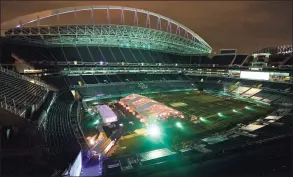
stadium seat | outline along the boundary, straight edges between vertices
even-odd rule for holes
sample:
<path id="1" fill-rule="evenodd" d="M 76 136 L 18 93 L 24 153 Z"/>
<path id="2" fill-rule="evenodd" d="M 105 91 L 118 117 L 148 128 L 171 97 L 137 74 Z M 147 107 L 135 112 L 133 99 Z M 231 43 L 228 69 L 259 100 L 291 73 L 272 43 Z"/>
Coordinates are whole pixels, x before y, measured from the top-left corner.
<path id="1" fill-rule="evenodd" d="M 77 121 L 72 121 L 72 118 L 76 118 L 77 109 L 72 112 L 72 106 L 74 102 L 72 94 L 69 92 L 62 92 L 58 93 L 57 97 L 48 113 L 46 120 L 47 121 L 46 125 L 45 134 L 46 144 L 49 149 L 49 153 L 57 155 L 65 149 L 69 152 L 76 151 L 80 149 L 80 147 L 77 141 L 76 136 L 74 131 L 75 127 L 74 126 Z"/>
<path id="2" fill-rule="evenodd" d="M 225 66 L 232 64 L 233 58 L 234 60 L 235 55 L 217 55 L 213 56 L 212 60 L 212 64 L 227 65 Z"/>
<path id="3" fill-rule="evenodd" d="M 33 83 L 23 79 L 22 77 L 15 73 L 13 75 L 12 72 L 8 72 L 1 68 L 0 73 L 0 101 L 2 106 L 4 107 L 7 105 L 10 107 L 14 107 L 15 109 L 20 111 L 22 112 L 29 108 L 30 107 L 34 106 L 35 107 L 39 107 L 42 103 L 48 93 L 49 90 L 46 88 Z"/>

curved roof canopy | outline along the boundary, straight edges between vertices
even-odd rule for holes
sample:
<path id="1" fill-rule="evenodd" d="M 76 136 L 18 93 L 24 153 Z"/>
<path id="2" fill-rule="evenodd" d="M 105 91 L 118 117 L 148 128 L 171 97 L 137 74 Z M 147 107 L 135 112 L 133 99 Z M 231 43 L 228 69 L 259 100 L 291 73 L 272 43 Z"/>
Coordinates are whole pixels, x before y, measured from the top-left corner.
<path id="1" fill-rule="evenodd" d="M 23 21 L 19 18 L 11 21 L 16 26 L 6 31 L 5 35 L 12 39 L 25 40 L 34 43 L 50 45 L 85 45 L 85 44 L 114 46 L 144 48 L 148 49 L 161 50 L 165 52 L 185 54 L 207 54 L 211 53 L 212 49 L 201 37 L 185 26 L 167 17 L 141 9 L 127 7 L 113 6 L 83 6 L 79 7 L 72 7 L 46 11 L 29 15 L 22 17 L 28 21 Z M 86 24 L 79 24 L 74 22 L 80 12 L 88 12 L 90 22 Z M 97 11 L 102 11 L 106 19 L 104 23 L 97 23 L 94 21 L 102 16 L 96 14 Z M 62 16 L 66 16 L 66 22 L 61 21 Z M 72 18 L 67 17 L 68 14 L 73 14 Z M 50 24 L 43 25 L 50 20 Z M 65 24 L 72 20 L 73 22 L 69 24 Z M 111 19 L 116 18 L 116 21 Z"/>
<path id="2" fill-rule="evenodd" d="M 264 53 L 268 53 L 273 55 L 288 54 L 292 54 L 292 45 L 282 45 L 284 46 L 272 47 L 268 47 L 260 49 L 254 52 L 253 53 L 253 54 Z"/>

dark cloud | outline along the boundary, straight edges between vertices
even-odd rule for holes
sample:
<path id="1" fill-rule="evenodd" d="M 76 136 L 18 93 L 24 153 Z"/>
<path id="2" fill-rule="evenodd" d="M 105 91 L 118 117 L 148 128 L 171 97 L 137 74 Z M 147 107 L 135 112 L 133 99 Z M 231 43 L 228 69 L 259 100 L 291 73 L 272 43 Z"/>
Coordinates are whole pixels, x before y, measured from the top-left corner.
<path id="1" fill-rule="evenodd" d="M 15 2 L 2 1 L 1 10 L 1 14 L 2 22 L 21 16 L 41 11 L 59 8 L 75 6 L 96 5 L 114 5 L 134 7 L 143 9 L 161 14 L 177 21 L 193 30 L 209 43 L 216 51 L 222 48 L 235 48 L 242 52 L 253 52 L 260 46 L 264 47 L 271 46 L 276 46 L 288 44 L 292 44 L 292 1 L 221 1 L 208 1 L 204 2 L 200 1 L 140 1 L 141 2 L 133 1 L 92 1 L 88 2 L 84 1 L 74 1 L 70 2 L 54 1 L 43 1 Z"/>

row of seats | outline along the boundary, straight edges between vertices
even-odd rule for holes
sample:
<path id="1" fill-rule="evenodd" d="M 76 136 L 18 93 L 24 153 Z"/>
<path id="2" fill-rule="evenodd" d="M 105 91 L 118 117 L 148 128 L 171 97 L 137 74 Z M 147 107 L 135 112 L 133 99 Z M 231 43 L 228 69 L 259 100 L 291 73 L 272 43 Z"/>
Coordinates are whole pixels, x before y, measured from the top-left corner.
<path id="1" fill-rule="evenodd" d="M 43 105 L 40 109 L 40 114 L 38 118 L 38 125 L 39 127 L 43 126 L 45 129 L 46 125 L 47 114 L 51 108 L 52 105 L 57 97 L 57 92 L 49 91 L 49 92 L 46 99 L 43 104 Z"/>
<path id="2" fill-rule="evenodd" d="M 208 88 L 212 90 L 224 91 L 225 85 L 227 86 L 231 84 L 240 83 L 240 89 L 242 85 L 248 88 L 253 87 L 257 87 L 261 89 L 261 91 L 255 94 L 253 94 L 249 96 L 253 99 L 258 100 L 269 103 L 280 102 L 283 104 L 292 103 L 293 97 L 292 95 L 287 95 L 293 87 L 291 84 L 280 83 L 266 82 L 262 82 L 250 80 L 236 79 L 229 78 L 211 77 L 207 77 L 203 76 L 199 77 L 188 76 L 197 83 L 197 86 L 204 88 Z M 237 92 L 236 88 L 233 92 Z M 246 93 L 247 89 L 243 91 Z"/>
<path id="3" fill-rule="evenodd" d="M 74 133 L 76 137 L 80 143 L 85 143 L 85 141 L 82 130 L 80 123 L 81 122 L 80 118 L 81 120 L 81 110 L 82 112 L 81 106 L 81 102 L 79 100 L 75 100 L 73 104 L 71 110 L 71 121 L 70 119 L 71 124 L 73 127 Z"/>
<path id="4" fill-rule="evenodd" d="M 287 92 L 293 89 L 293 85 L 291 84 L 284 83 L 268 82 L 262 82 L 254 80 L 237 79 L 233 78 L 217 77 L 199 76 L 191 76 L 192 80 L 200 82 L 201 80 L 204 82 L 217 82 L 234 83 L 239 82 L 241 85 L 260 86 L 261 89 L 265 89 L 282 92 Z"/>
<path id="5" fill-rule="evenodd" d="M 262 101 L 270 103 L 271 102 L 276 100 L 277 99 L 282 97 L 283 96 L 275 93 L 268 92 L 264 90 L 260 92 L 251 97 L 251 98 Z"/>
<path id="6" fill-rule="evenodd" d="M 232 64 L 237 65 L 241 65 L 247 56 L 242 54 L 236 55 L 216 55 L 210 59 L 209 57 L 205 56 L 184 56 L 172 54 L 169 54 L 157 51 L 138 49 L 127 48 L 113 47 L 89 46 L 74 46 L 52 47 L 29 46 L 14 44 L 4 44 L 5 53 L 9 53 L 8 57 L 13 53 L 19 57 L 25 59 L 26 61 L 37 62 L 46 61 L 44 62 L 53 61 L 51 62 L 60 61 L 68 61 L 87 62 L 91 62 L 126 63 L 152 63 L 175 64 L 199 64 L 204 65 L 211 64 L 228 65 Z"/>
<path id="7" fill-rule="evenodd" d="M 77 89 L 82 96 L 87 98 L 92 97 L 104 97 L 108 96 L 121 95 L 133 93 L 138 93 L 138 94 L 154 92 L 158 92 L 174 90 L 179 89 L 189 89 L 192 87 L 190 82 L 186 81 L 185 82 L 179 81 L 171 81 L 167 82 L 147 82 L 141 83 L 143 82 L 133 83 L 128 83 L 117 85 L 100 85 L 85 87 L 77 88 Z"/>
<path id="8" fill-rule="evenodd" d="M 36 105 L 42 101 L 48 92 L 48 90 L 47 89 L 43 87 L 30 82 L 21 78 L 22 77 L 17 77 L 17 74 L 13 75 L 10 73 L 3 71 L 5 70 L 0 70 L 0 102 L 4 103 L 4 104 L 9 106 L 14 107 L 18 110 L 25 110 L 29 107 L 33 105 Z"/>
<path id="9" fill-rule="evenodd" d="M 70 84 L 66 82 L 65 77 L 66 76 L 60 75 L 50 75 L 46 76 L 42 76 L 41 79 L 42 80 L 48 84 L 52 85 L 59 89 L 68 89 L 68 87 Z"/>
<path id="10" fill-rule="evenodd" d="M 54 155 L 57 155 L 65 149 L 68 151 L 74 151 L 78 149 L 79 145 L 77 141 L 74 133 L 74 129 L 71 123 L 71 114 L 73 101 L 73 97 L 71 93 L 70 92 L 67 92 L 63 93 L 59 93 L 56 99 L 48 113 L 46 123 L 46 128 L 44 132 L 45 136 L 45 142 L 49 152 Z"/>
<path id="11" fill-rule="evenodd" d="M 79 85 L 79 82 L 82 82 L 84 84 L 90 84 L 107 83 L 124 82 L 141 81 L 145 81 L 150 82 L 148 81 L 177 80 L 187 80 L 187 79 L 184 75 L 166 74 L 118 74 L 120 75 L 114 74 L 116 75 L 92 75 L 68 76 L 70 85 Z"/>

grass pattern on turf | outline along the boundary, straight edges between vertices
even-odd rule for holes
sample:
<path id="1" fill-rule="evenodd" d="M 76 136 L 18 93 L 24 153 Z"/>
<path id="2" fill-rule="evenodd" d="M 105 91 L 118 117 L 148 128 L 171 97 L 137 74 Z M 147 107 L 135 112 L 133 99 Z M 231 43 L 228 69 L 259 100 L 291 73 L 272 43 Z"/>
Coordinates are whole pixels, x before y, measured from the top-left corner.
<path id="1" fill-rule="evenodd" d="M 170 126 L 165 126 L 164 131 L 166 136 L 164 142 L 169 146 L 181 148 L 180 145 L 182 142 L 198 140 L 214 133 L 226 130 L 233 127 L 239 123 L 248 123 L 257 119 L 260 117 L 265 115 L 270 112 L 271 108 L 268 106 L 263 106 L 259 107 L 255 104 L 245 102 L 229 98 L 225 98 L 212 95 L 199 93 L 199 92 L 192 91 L 187 94 L 184 92 L 156 94 L 149 95 L 155 100 L 180 111 L 184 114 L 185 117 L 181 129 L 175 127 L 167 128 Z M 121 141 L 121 145 L 128 146 L 126 152 L 140 152 L 143 148 L 145 152 L 148 147 L 138 148 L 137 145 L 143 145 L 145 142 L 147 137 L 140 137 L 132 140 L 128 138 L 127 142 Z M 195 124 L 189 120 L 193 114 L 196 118 L 203 117 L 209 121 Z M 251 110 L 245 109 L 245 105 L 255 109 Z M 184 106 L 179 106 L 173 103 L 184 103 Z M 218 113 L 220 113 L 224 116 L 219 117 Z M 233 109 L 237 110 L 239 112 L 233 112 Z M 151 140 L 147 144 L 151 146 Z"/>

